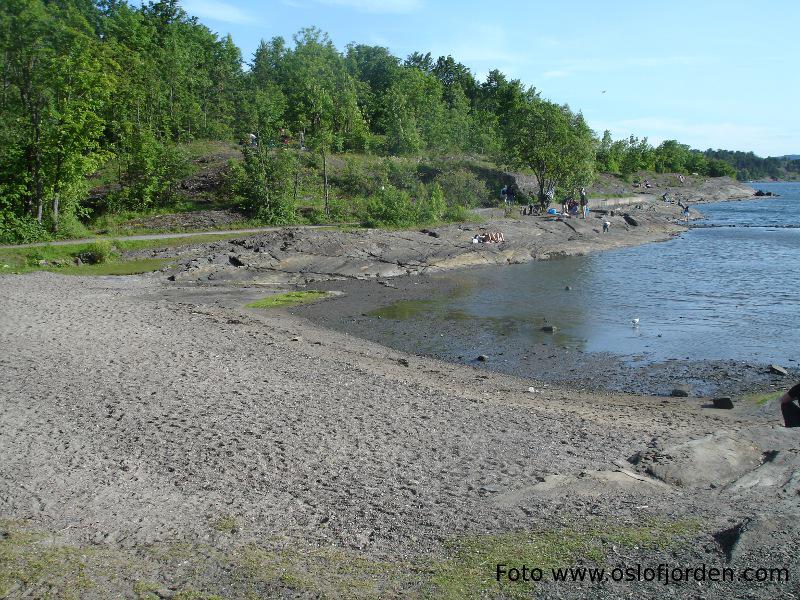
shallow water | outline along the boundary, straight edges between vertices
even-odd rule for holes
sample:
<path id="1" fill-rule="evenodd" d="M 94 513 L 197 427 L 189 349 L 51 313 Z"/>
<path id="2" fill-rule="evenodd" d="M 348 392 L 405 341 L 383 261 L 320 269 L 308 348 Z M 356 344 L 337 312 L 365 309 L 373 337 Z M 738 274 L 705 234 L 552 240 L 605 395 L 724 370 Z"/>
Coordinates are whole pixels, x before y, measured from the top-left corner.
<path id="1" fill-rule="evenodd" d="M 757 188 L 781 194 L 780 198 L 696 206 L 706 217 L 701 225 L 670 241 L 576 257 L 497 268 L 475 269 L 434 276 L 445 281 L 451 293 L 421 301 L 402 302 L 371 313 L 396 324 L 383 323 L 384 341 L 388 344 L 402 336 L 404 346 L 414 345 L 419 352 L 450 358 L 473 353 L 475 348 L 489 348 L 510 357 L 524 355 L 526 347 L 555 344 L 588 352 L 609 352 L 640 364 L 674 359 L 699 360 L 732 359 L 749 362 L 797 365 L 800 324 L 800 184 L 755 184 Z M 403 327 L 407 318 L 426 323 L 426 328 Z M 542 332 L 543 324 L 555 325 L 556 334 Z"/>

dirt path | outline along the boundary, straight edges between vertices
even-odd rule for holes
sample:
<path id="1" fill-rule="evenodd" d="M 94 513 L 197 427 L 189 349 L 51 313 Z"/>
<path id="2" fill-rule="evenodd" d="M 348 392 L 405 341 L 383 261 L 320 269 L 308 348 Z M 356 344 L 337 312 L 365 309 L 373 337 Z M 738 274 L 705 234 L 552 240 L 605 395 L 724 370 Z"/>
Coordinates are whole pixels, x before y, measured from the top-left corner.
<path id="1" fill-rule="evenodd" d="M 251 234 L 280 231 L 285 227 L 261 227 L 259 228 L 235 229 L 227 230 L 221 229 L 206 231 L 198 231 L 175 233 L 150 234 L 123 236 L 112 238 L 108 236 L 46 242 L 16 245 L 0 245 L 0 249 L 8 249 L 50 246 L 62 246 L 97 242 L 101 240 L 116 239 L 133 241 L 184 238 L 200 236 Z M 299 229 L 309 229 L 309 230 L 330 228 L 332 225 L 301 225 L 293 227 Z"/>

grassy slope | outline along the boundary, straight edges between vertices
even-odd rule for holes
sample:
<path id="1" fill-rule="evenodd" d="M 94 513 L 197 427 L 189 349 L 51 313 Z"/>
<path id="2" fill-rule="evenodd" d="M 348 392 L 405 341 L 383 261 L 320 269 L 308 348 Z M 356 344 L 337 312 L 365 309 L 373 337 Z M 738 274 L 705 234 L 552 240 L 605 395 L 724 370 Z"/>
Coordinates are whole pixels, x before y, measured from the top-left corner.
<path id="1" fill-rule="evenodd" d="M 241 149 L 234 143 L 218 141 L 196 141 L 184 145 L 183 149 L 192 162 L 191 173 L 180 185 L 180 196 L 173 204 L 141 212 L 129 211 L 99 216 L 88 224 L 90 232 L 118 236 L 143 233 L 182 232 L 196 230 L 220 230 L 258 226 L 260 224 L 238 213 L 231 200 L 222 196 L 217 187 L 209 186 L 209 180 L 220 182 L 228 162 L 241 157 Z M 480 203 L 485 206 L 496 205 L 499 201 L 499 192 L 503 185 L 512 181 L 511 175 L 485 158 L 472 156 L 406 157 L 383 157 L 359 154 L 329 155 L 328 169 L 331 201 L 345 208 L 342 219 L 350 222 L 363 205 L 370 189 L 377 190 L 390 162 L 395 174 L 392 184 L 402 186 L 405 173 L 413 173 L 426 182 L 443 173 L 465 170 L 475 175 L 486 187 Z M 683 186 L 696 187 L 704 178 L 687 176 L 685 184 L 680 184 L 675 174 L 638 173 L 626 178 L 601 173 L 588 191 L 591 198 L 607 198 L 633 195 L 646 190 L 633 184 L 647 179 L 654 185 L 650 192 L 660 194 L 668 188 L 676 192 Z M 320 221 L 324 203 L 321 157 L 312 152 L 298 151 L 299 166 L 297 184 L 298 223 L 316 223 Z M 113 188 L 117 164 L 109 164 L 94 177 L 95 195 Z M 532 196 L 535 192 L 535 180 L 529 173 L 513 173 L 519 187 Z M 211 224 L 198 217 L 199 211 L 224 211 L 227 215 L 222 221 Z"/>
<path id="2" fill-rule="evenodd" d="M 152 240 L 110 240 L 116 255 L 110 260 L 100 264 L 78 266 L 74 264 L 77 256 L 90 250 L 91 244 L 72 244 L 60 246 L 47 246 L 28 248 L 0 248 L 0 273 L 23 273 L 44 270 L 71 275 L 124 275 L 154 271 L 164 266 L 168 261 L 164 259 L 148 258 L 126 259 L 123 254 L 131 251 L 155 248 L 177 247 L 200 243 L 206 243 L 239 237 L 240 235 L 222 233 L 218 235 L 208 235 Z"/>

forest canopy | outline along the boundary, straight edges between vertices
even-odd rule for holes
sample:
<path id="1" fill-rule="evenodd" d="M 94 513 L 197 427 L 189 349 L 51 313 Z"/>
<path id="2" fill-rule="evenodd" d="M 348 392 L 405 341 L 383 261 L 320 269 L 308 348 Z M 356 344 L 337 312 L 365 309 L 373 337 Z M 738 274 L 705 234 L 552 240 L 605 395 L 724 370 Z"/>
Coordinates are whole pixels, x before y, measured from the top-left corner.
<path id="1" fill-rule="evenodd" d="M 643 170 L 751 177 L 778 173 L 772 160 L 722 151 L 697 152 L 673 140 L 654 147 L 645 139 L 612 140 L 607 131 L 599 140 L 578 112 L 542 99 L 538 91 L 493 69 L 482 82 L 455 57 L 416 52 L 401 60 L 384 47 L 352 43 L 340 52 L 325 33 L 313 27 L 300 30 L 290 42 L 280 37 L 262 41 L 253 56 L 245 58 L 230 36 L 219 36 L 183 10 L 177 0 L 161 0 L 140 6 L 117 0 L 4 0 L 0 9 L 0 148 L 0 240 L 21 241 L 66 235 L 93 210 L 143 210 L 170 204 L 187 163 L 180 144 L 193 140 L 244 140 L 253 133 L 265 147 L 288 135 L 301 140 L 303 147 L 324 157 L 331 152 L 397 156 L 460 154 L 481 156 L 497 163 L 530 169 L 556 186 L 587 185 L 596 169 L 626 175 Z M 269 185 L 271 174 L 286 171 L 290 156 L 276 166 L 268 152 L 252 154 L 240 169 L 253 185 Z M 114 187 L 99 206 L 87 202 L 91 174 L 112 163 L 116 173 Z M 281 223 L 290 218 L 291 208 L 273 195 L 268 213 Z M 247 194 L 246 181 L 235 193 Z"/>

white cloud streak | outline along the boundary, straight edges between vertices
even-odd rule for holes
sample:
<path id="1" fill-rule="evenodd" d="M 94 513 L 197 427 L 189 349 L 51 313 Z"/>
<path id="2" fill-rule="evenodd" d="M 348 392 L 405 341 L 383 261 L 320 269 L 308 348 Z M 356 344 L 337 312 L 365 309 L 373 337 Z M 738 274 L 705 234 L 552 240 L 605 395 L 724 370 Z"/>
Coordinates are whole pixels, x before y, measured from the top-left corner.
<path id="1" fill-rule="evenodd" d="M 254 23 L 255 19 L 237 7 L 223 2 L 218 2 L 207 0 L 185 0 L 182 4 L 185 11 L 189 14 L 203 19 L 207 19 L 226 23 L 239 24 Z"/>
<path id="2" fill-rule="evenodd" d="M 613 58 L 570 59 L 557 61 L 549 66 L 557 67 L 541 74 L 543 78 L 566 77 L 581 73 L 600 73 L 645 68 L 661 68 L 671 66 L 691 66 L 710 62 L 708 58 L 693 56 L 669 56 L 665 57 Z"/>
<path id="3" fill-rule="evenodd" d="M 410 13 L 419 10 L 422 6 L 422 0 L 314 0 L 317 2 L 328 5 L 346 7 L 362 12 L 375 13 Z"/>

